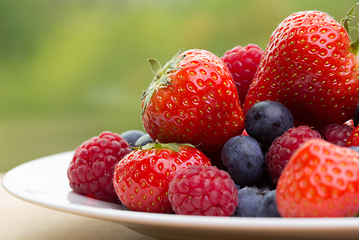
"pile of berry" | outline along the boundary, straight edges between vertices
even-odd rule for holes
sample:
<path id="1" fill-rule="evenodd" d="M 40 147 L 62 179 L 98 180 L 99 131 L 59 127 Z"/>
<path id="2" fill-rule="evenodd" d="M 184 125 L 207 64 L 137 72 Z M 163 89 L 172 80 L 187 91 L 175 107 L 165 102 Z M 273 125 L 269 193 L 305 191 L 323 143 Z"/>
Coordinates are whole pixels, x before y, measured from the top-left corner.
<path id="1" fill-rule="evenodd" d="M 71 188 L 78 193 L 101 200 L 121 203 L 130 210 L 160 213 L 171 213 L 191 215 L 261 217 L 345 217 L 356 216 L 359 212 L 359 99 L 358 42 L 350 43 L 348 24 L 353 22 L 356 4 L 340 24 L 327 14 L 317 11 L 307 11 L 294 13 L 284 20 L 272 34 L 265 52 L 253 43 L 245 47 L 236 46 L 219 57 L 206 50 L 196 49 L 179 52 L 163 66 L 154 59 L 148 59 L 155 77 L 142 97 L 142 120 L 145 131 L 130 130 L 121 134 L 105 132 L 84 142 L 76 151 L 68 169 L 68 176 Z"/>

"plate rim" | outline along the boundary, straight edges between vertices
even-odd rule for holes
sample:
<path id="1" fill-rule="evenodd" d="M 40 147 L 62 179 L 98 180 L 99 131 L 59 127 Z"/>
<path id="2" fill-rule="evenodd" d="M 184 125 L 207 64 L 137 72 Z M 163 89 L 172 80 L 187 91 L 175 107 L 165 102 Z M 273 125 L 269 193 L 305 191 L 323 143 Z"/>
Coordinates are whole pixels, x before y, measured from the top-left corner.
<path id="1" fill-rule="evenodd" d="M 359 234 L 359 218 L 354 217 L 342 218 L 265 218 L 243 217 L 218 217 L 196 216 L 187 216 L 171 214 L 150 213 L 129 211 L 125 210 L 99 208 L 90 206 L 76 204 L 69 202 L 64 204 L 58 202 L 50 203 L 45 200 L 30 194 L 24 194 L 24 189 L 16 188 L 20 186 L 13 185 L 10 181 L 14 177 L 21 171 L 26 168 L 42 161 L 54 161 L 54 163 L 59 164 L 60 159 L 69 158 L 75 151 L 68 151 L 43 157 L 26 162 L 17 166 L 5 173 L 2 180 L 2 184 L 6 191 L 15 197 L 29 203 L 55 210 L 108 221 L 117 222 L 125 226 L 141 225 L 142 226 L 159 226 L 175 228 L 208 229 L 209 227 L 215 230 L 248 231 L 262 230 L 272 231 L 289 230 L 300 231 L 304 230 L 311 231 L 319 231 L 328 230 L 332 231 L 345 230 L 356 230 Z M 79 194 L 70 191 L 68 193 Z M 88 197 L 79 195 L 81 197 L 86 198 Z"/>

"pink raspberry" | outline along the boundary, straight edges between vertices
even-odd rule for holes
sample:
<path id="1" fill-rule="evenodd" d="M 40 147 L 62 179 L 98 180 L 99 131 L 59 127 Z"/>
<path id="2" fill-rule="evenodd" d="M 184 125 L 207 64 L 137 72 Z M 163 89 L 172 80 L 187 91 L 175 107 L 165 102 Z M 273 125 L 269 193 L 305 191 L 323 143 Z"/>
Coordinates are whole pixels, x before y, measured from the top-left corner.
<path id="1" fill-rule="evenodd" d="M 182 215 L 192 215 L 215 216 L 231 216 L 234 212 L 238 203 L 238 191 L 228 172 L 221 170 L 214 166 L 204 166 L 192 165 L 180 170 L 175 175 L 173 179 L 170 183 L 168 192 L 169 200 L 175 213 Z"/>
<path id="2" fill-rule="evenodd" d="M 264 52 L 260 47 L 254 44 L 250 44 L 244 47 L 237 46 L 229 50 L 225 53 L 221 59 L 223 60 L 231 73 L 236 86 L 240 101 L 241 104 L 243 105 L 245 98 L 249 88 L 249 86 L 252 82 L 256 71 L 260 62 L 262 56 Z"/>
<path id="3" fill-rule="evenodd" d="M 284 168 L 289 160 L 289 159 L 296 149 L 297 149 L 305 142 L 310 139 L 315 138 L 322 138 L 318 131 L 314 130 L 307 126 L 299 126 L 291 128 L 280 136 L 275 139 L 269 149 L 265 156 L 265 161 L 267 165 L 269 175 L 273 182 L 276 183 Z"/>
<path id="4" fill-rule="evenodd" d="M 345 124 L 331 123 L 333 124 L 327 124 L 321 131 L 321 133 L 325 140 L 332 143 L 343 147 L 346 143 L 350 135 L 353 130 L 351 127 Z"/>
<path id="5" fill-rule="evenodd" d="M 118 134 L 105 131 L 100 134 L 99 136 L 93 137 L 86 141 L 80 146 L 76 150 L 68 168 L 67 173 L 70 185 L 74 192 L 101 200 L 112 202 L 117 202 L 119 201 L 112 182 L 115 165 L 126 155 L 132 151 L 127 141 Z"/>

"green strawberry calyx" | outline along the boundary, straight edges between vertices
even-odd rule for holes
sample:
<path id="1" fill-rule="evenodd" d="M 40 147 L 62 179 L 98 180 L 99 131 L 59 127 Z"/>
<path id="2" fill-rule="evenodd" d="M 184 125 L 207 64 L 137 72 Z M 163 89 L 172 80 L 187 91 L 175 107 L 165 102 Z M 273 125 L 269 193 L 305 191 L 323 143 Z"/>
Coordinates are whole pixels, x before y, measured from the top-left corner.
<path id="1" fill-rule="evenodd" d="M 146 107 L 150 101 L 154 93 L 159 89 L 171 84 L 168 75 L 170 73 L 177 70 L 179 70 L 182 68 L 175 67 L 187 56 L 185 55 L 181 55 L 183 56 L 179 57 L 182 51 L 182 48 L 175 56 L 162 67 L 160 63 L 155 59 L 148 59 L 149 62 L 151 66 L 151 69 L 155 76 L 151 83 L 150 84 L 147 90 L 143 92 L 141 99 L 145 101 L 142 107 L 141 116 L 142 116 L 144 112 Z"/>
<path id="2" fill-rule="evenodd" d="M 144 146 L 141 146 L 136 149 L 138 149 L 142 150 L 159 149 L 168 149 L 175 152 L 180 152 L 180 147 L 182 146 L 195 147 L 191 144 L 187 143 L 161 143 L 157 140 L 153 143 L 149 143 Z"/>
<path id="3" fill-rule="evenodd" d="M 356 3 L 348 12 L 346 16 L 342 19 L 341 20 L 341 24 L 344 28 L 349 35 L 350 30 L 355 29 L 359 29 L 359 25 L 355 20 L 354 12 L 359 3 Z M 359 38 L 357 38 L 356 41 L 352 42 L 351 44 L 350 51 L 356 55 L 357 55 L 359 48 Z M 349 23 L 354 23 L 355 26 L 351 27 L 350 28 Z"/>

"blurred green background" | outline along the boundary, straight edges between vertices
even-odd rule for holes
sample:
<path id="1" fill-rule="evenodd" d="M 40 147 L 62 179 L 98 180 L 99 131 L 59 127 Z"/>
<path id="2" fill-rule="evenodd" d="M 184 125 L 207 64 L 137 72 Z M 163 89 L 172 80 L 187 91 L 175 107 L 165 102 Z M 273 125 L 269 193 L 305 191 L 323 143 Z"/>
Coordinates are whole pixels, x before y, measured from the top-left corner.
<path id="1" fill-rule="evenodd" d="M 84 141 L 106 130 L 120 133 L 130 129 L 143 129 L 140 116 L 141 103 L 140 96 L 153 78 L 147 59 L 154 58 L 165 64 L 179 49 L 203 48 L 221 56 L 227 50 L 237 45 L 257 44 L 264 49 L 271 33 L 282 20 L 294 12 L 306 10 L 320 10 L 328 13 L 339 21 L 356 2 L 348 0 L 245 0 L 184 0 L 178 1 L 156 0 L 0 0 L 0 158 L 0 172 L 4 172 L 20 164 L 43 156 L 76 149 Z"/>

